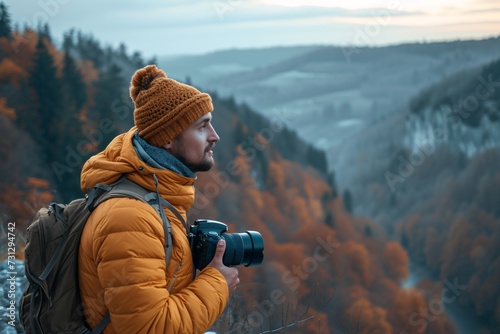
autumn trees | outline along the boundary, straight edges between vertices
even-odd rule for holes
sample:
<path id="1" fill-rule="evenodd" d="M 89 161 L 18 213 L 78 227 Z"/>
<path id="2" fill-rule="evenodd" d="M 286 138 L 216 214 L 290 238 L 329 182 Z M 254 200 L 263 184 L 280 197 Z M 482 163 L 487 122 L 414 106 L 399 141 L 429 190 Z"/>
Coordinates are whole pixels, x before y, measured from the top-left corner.
<path id="1" fill-rule="evenodd" d="M 500 186 L 500 149 L 491 149 L 478 154 L 462 167 L 451 166 L 440 169 L 442 174 L 450 177 L 434 178 L 433 185 L 435 191 L 426 198 L 419 200 L 419 206 L 413 209 L 412 214 L 400 220 L 397 226 L 397 232 L 414 260 L 425 266 L 432 274 L 442 281 L 451 281 L 456 280 L 467 288 L 453 302 L 469 309 L 480 319 L 485 328 L 495 329 L 500 325 L 498 315 L 500 311 L 500 291 L 497 283 L 500 272 L 500 249 L 497 244 L 500 239 L 500 226 L 498 206 L 500 199 L 498 190 Z M 420 181 L 419 172 L 415 176 L 415 182 Z M 459 170 L 451 174 L 450 168 Z M 420 188 L 427 184 L 420 182 Z"/>
<path id="2" fill-rule="evenodd" d="M 241 286 L 233 297 L 225 314 L 213 328 L 219 332 L 238 333 L 256 333 L 282 330 L 287 333 L 336 333 L 454 333 L 453 327 L 444 314 L 435 315 L 432 322 L 427 320 L 431 300 L 415 289 L 402 289 L 401 284 L 408 278 L 408 254 L 398 242 L 387 240 L 384 230 L 367 218 L 354 217 L 344 209 L 345 205 L 328 182 L 328 176 L 282 157 L 272 141 L 261 137 L 258 129 L 254 130 L 248 128 L 243 118 L 238 118 L 238 108 L 224 108 L 224 100 L 214 98 L 218 115 L 213 120 L 222 137 L 235 143 L 215 150 L 216 166 L 209 173 L 198 175 L 197 196 L 202 199 L 190 213 L 189 219 L 212 217 L 228 224 L 231 233 L 250 229 L 260 231 L 265 240 L 264 261 L 261 266 L 240 269 Z M 231 120 L 231 129 L 246 129 L 239 142 L 234 140 L 223 120 Z M 262 128 L 270 129 L 270 124 L 262 123 Z M 277 133 L 272 138 L 280 138 Z"/>
<path id="3" fill-rule="evenodd" d="M 0 190 L 17 189 L 23 194 L 31 190 L 25 181 L 31 178 L 45 180 L 50 186 L 52 195 L 55 200 L 66 202 L 82 196 L 79 186 L 80 170 L 85 160 L 92 154 L 103 148 L 112 137 L 122 130 L 131 126 L 133 107 L 130 101 L 126 101 L 128 84 L 122 74 L 125 68 L 128 73 L 144 62 L 139 53 L 128 54 L 123 47 L 118 50 L 102 46 L 91 36 L 72 30 L 63 36 L 62 50 L 54 45 L 48 25 L 39 25 L 37 29 L 26 27 L 21 31 L 12 28 L 7 7 L 0 2 L 0 116 L 5 127 L 1 141 L 4 161 L 9 163 L 8 177 L 2 179 Z M 18 221 L 20 225 L 34 213 L 26 202 L 24 211 L 4 211 L 16 214 L 7 218 Z M 113 131 L 98 128 L 104 118 L 113 123 Z M 4 196 L 1 204 L 6 208 L 13 207 L 9 201 L 15 201 L 14 197 Z"/>

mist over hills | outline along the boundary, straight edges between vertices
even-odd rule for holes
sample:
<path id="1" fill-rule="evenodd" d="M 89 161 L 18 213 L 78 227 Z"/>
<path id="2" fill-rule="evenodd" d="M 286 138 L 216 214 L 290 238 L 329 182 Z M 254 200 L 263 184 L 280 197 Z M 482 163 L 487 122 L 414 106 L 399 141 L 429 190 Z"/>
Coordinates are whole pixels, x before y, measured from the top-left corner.
<path id="1" fill-rule="evenodd" d="M 411 44 L 372 48 L 359 48 L 353 52 L 341 47 L 328 46 L 288 48 L 284 47 L 259 50 L 227 50 L 204 55 L 166 59 L 159 56 L 158 61 L 170 76 L 178 78 L 189 78 L 198 85 L 207 89 L 214 89 L 222 95 L 233 95 L 237 101 L 247 102 L 255 109 L 268 117 L 281 113 L 289 115 L 290 126 L 309 142 L 326 151 L 330 168 L 335 171 L 339 187 L 346 187 L 359 177 L 351 166 L 356 163 L 356 157 L 364 146 L 367 132 L 374 132 L 373 127 L 390 128 L 399 139 L 398 130 L 404 128 L 404 116 L 407 112 L 409 100 L 425 88 L 458 71 L 476 67 L 496 59 L 500 53 L 500 38 L 480 40 Z"/>
<path id="2" fill-rule="evenodd" d="M 463 153 L 468 157 L 472 157 L 488 149 L 500 146 L 500 133 L 498 129 L 500 118 L 500 58 L 492 62 L 482 66 L 461 71 L 427 88 L 410 101 L 411 115 L 407 123 L 406 144 L 410 147 L 419 147 L 440 140 L 447 143 L 447 145 Z"/>

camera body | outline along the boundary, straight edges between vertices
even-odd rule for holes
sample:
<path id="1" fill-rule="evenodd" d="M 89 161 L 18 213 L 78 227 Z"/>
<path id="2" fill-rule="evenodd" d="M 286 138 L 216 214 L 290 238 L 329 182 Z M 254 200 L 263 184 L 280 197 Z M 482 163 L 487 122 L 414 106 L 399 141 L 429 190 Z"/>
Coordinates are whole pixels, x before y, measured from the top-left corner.
<path id="1" fill-rule="evenodd" d="M 202 270 L 211 260 L 214 257 L 218 241 L 222 238 L 221 234 L 227 231 L 227 225 L 218 221 L 208 220 L 196 220 L 190 228 L 190 232 L 188 236 L 191 247 L 194 265 L 197 269 Z"/>
<path id="2" fill-rule="evenodd" d="M 203 219 L 197 219 L 191 227 L 188 236 L 192 252 L 193 260 L 195 267 L 200 270 L 204 269 L 213 258 L 217 248 L 218 241 L 223 238 L 226 242 L 226 249 L 223 258 L 223 264 L 227 266 L 231 266 L 243 264 L 248 267 L 258 265 L 262 263 L 264 245 L 262 236 L 258 232 L 252 231 L 246 231 L 242 233 L 225 233 L 227 230 L 227 225 L 219 221 Z"/>

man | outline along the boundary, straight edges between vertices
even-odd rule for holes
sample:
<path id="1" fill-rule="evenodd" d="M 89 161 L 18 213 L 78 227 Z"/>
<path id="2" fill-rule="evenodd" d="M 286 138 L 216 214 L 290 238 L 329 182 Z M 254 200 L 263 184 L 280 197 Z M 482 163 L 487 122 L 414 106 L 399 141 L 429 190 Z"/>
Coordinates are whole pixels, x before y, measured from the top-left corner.
<path id="1" fill-rule="evenodd" d="M 83 231 L 79 251 L 79 285 L 87 321 L 93 329 L 108 311 L 111 321 L 103 333 L 201 333 L 208 329 L 224 310 L 230 293 L 239 283 L 237 268 L 224 266 L 221 260 L 226 246 L 223 241 L 219 242 L 216 254 L 211 263 L 194 278 L 195 271 L 185 225 L 169 210 L 164 210 L 172 226 L 173 244 L 172 256 L 167 267 L 165 262 L 164 235 L 162 220 L 151 206 L 140 201 L 128 198 L 113 198 L 99 205 L 91 215 Z M 116 137 L 104 151 L 90 158 L 83 167 L 80 186 L 85 191 L 99 183 L 111 184 L 123 175 L 150 191 L 158 190 L 160 195 L 172 204 L 185 219 L 187 211 L 194 201 L 194 189 L 195 173 L 209 170 L 214 162 L 212 149 L 219 138 L 211 123 L 213 106 L 209 95 L 167 77 L 164 72 L 152 64 L 135 72 L 131 82 L 130 94 L 135 106 L 134 116 L 135 126 L 126 133 Z M 155 176 L 159 182 L 155 186 Z"/>

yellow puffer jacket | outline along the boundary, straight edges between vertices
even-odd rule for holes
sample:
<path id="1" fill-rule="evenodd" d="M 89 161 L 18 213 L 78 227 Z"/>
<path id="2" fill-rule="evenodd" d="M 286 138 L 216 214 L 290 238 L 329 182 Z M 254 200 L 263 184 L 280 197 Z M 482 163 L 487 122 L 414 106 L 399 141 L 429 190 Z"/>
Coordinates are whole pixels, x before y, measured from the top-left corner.
<path id="1" fill-rule="evenodd" d="M 79 250 L 79 281 L 84 311 L 89 324 L 93 329 L 109 309 L 111 321 L 103 333 L 201 333 L 207 330 L 221 314 L 225 307 L 229 296 L 226 280 L 217 269 L 206 267 L 193 281 L 194 267 L 184 225 L 168 209 L 164 210 L 172 225 L 174 246 L 171 259 L 167 269 L 165 264 L 164 233 L 161 219 L 151 206 L 137 200 L 126 198 L 115 198 L 107 201 L 98 206 L 90 217 L 84 229 Z M 187 178 L 171 171 L 150 167 L 139 159 L 132 144 L 132 138 L 136 130 L 135 126 L 126 133 L 115 138 L 104 151 L 89 159 L 84 166 L 81 179 L 81 188 L 85 191 L 98 183 L 110 184 L 125 173 L 129 179 L 152 191 L 156 190 L 153 175 L 158 177 L 160 195 L 174 205 L 181 215 L 186 219 L 186 211 L 194 202 L 194 178 Z"/>

